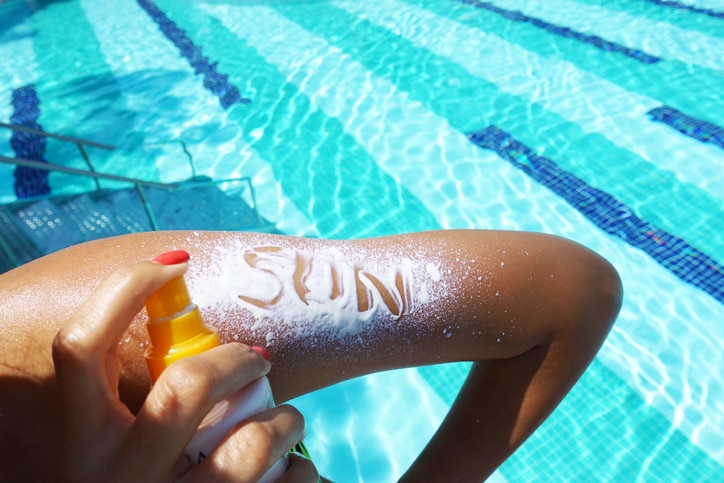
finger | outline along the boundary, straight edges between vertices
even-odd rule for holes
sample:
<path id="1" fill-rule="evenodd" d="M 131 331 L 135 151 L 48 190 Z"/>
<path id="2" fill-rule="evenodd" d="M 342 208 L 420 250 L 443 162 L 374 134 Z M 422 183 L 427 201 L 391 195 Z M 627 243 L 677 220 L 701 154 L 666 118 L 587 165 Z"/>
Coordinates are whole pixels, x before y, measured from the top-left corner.
<path id="1" fill-rule="evenodd" d="M 172 469 L 204 417 L 216 403 L 230 396 L 243 387 L 265 375 L 272 365 L 249 347 L 239 343 L 230 343 L 212 349 L 204 353 L 179 360 L 170 365 L 157 380 L 140 411 L 131 430 L 125 450 L 129 460 L 135 462 L 137 471 L 145 470 L 151 462 L 159 471 L 159 477 L 169 477 L 163 473 Z"/>
<path id="2" fill-rule="evenodd" d="M 114 271 L 87 300 L 78 311 L 57 334 L 53 343 L 53 358 L 60 395 L 67 402 L 66 407 L 87 423 L 92 423 L 94 418 L 102 418 L 102 411 L 108 408 L 107 401 L 116 399 L 118 370 L 115 352 L 118 342 L 133 318 L 142 308 L 147 297 L 171 279 L 182 275 L 186 268 L 186 264 L 167 266 L 145 262 Z"/>
<path id="3" fill-rule="evenodd" d="M 317 483 L 319 480 L 319 473 L 312 461 L 305 456 L 299 453 L 289 453 L 289 467 L 285 473 L 280 478 L 276 480 L 276 483 Z"/>
<path id="4" fill-rule="evenodd" d="M 206 460 L 187 474 L 184 479 L 190 482 L 197 482 L 209 481 L 212 477 L 216 481 L 257 481 L 291 449 L 303 437 L 304 427 L 304 417 L 295 407 L 285 404 L 258 414 L 241 422 L 236 428 Z"/>

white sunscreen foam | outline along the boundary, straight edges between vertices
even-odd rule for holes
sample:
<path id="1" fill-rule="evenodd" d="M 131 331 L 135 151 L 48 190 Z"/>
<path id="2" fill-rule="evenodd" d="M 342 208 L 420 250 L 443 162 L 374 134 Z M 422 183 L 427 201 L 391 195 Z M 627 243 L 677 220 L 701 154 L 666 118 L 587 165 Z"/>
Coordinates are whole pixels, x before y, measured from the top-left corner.
<path id="1" fill-rule="evenodd" d="M 434 301 L 434 286 L 441 281 L 439 266 L 429 260 L 417 261 L 408 256 L 390 257 L 386 260 L 376 260 L 354 251 L 330 246 L 319 248 L 313 251 L 274 246 L 246 247 L 241 245 L 216 248 L 213 267 L 208 267 L 193 280 L 191 287 L 198 305 L 231 314 L 241 309 L 248 312 L 254 320 L 251 330 L 259 331 L 279 324 L 301 336 L 323 333 L 334 334 L 339 338 L 356 335 L 379 318 L 395 320 L 421 307 Z"/>

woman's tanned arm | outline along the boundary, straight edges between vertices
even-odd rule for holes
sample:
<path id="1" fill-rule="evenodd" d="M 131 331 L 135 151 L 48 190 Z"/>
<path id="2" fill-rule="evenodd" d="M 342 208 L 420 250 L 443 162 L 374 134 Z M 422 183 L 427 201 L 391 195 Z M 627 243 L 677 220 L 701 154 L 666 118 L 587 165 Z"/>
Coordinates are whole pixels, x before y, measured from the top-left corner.
<path id="1" fill-rule="evenodd" d="M 52 409 L 42 414 L 41 408 L 51 408 L 55 395 L 51 348 L 53 337 L 96 287 L 115 269 L 175 249 L 185 249 L 192 255 L 186 281 L 207 322 L 217 327 L 223 340 L 267 347 L 275 364 L 269 376 L 278 403 L 356 376 L 388 369 L 454 361 L 476 362 L 456 403 L 435 437 L 405 476 L 412 481 L 454 481 L 480 480 L 487 476 L 527 438 L 563 398 L 597 352 L 617 314 L 621 301 L 621 286 L 615 270 L 598 255 L 568 240 L 539 234 L 469 230 L 432 232 L 352 241 L 315 240 L 246 233 L 170 232 L 137 234 L 88 243 L 67 249 L 0 276 L 0 302 L 4 308 L 0 353 L 3 386 L 15 389 L 2 391 L 3 419 L 3 435 L 26 429 L 16 446 L 52 460 L 55 424 Z M 144 314 L 140 313 L 121 342 L 121 397 L 132 411 L 139 409 L 151 385 L 142 355 L 147 345 Z"/>

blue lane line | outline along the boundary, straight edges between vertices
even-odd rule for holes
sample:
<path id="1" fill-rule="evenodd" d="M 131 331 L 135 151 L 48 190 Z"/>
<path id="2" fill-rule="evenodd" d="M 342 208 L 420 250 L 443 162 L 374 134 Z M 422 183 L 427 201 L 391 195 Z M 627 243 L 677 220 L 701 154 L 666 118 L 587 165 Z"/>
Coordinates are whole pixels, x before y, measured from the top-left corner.
<path id="1" fill-rule="evenodd" d="M 724 149 L 724 128 L 712 123 L 689 116 L 673 108 L 666 106 L 662 106 L 651 110 L 647 114 L 652 120 L 664 123 L 670 126 L 683 134 L 698 140 L 704 143 L 712 143 Z"/>
<path id="2" fill-rule="evenodd" d="M 553 34 L 564 37 L 571 38 L 584 42 L 606 51 L 618 52 L 646 64 L 655 64 L 663 59 L 646 53 L 639 50 L 626 47 L 604 39 L 595 35 L 591 35 L 575 31 L 567 27 L 559 26 L 540 19 L 528 16 L 519 11 L 505 9 L 488 2 L 484 2 L 477 0 L 460 0 L 462 3 L 493 12 L 513 21 L 526 22 L 543 29 Z"/>
<path id="3" fill-rule="evenodd" d="M 531 149 L 513 138 L 509 133 L 495 126 L 490 126 L 482 130 L 468 134 L 469 139 L 479 147 L 492 150 L 537 181 L 555 192 L 588 218 L 605 231 L 644 251 L 679 278 L 709 293 L 720 302 L 724 303 L 724 267 L 711 257 L 693 247 L 683 240 L 636 216 L 632 210 L 609 194 L 593 187 L 574 175 L 560 168 L 551 160 L 533 153 Z"/>
<path id="4" fill-rule="evenodd" d="M 42 126 L 37 121 L 40 113 L 38 96 L 34 85 L 30 84 L 13 90 L 12 97 L 12 103 L 14 111 L 10 119 L 11 124 L 41 130 Z M 14 172 L 14 188 L 17 197 L 22 199 L 50 194 L 51 190 L 48 180 L 49 175 L 48 171 L 29 168 L 22 166 L 17 166 Z M 13 131 L 10 142 L 17 158 L 24 158 L 48 163 L 43 157 L 46 146 L 46 137 L 25 132 Z"/>
<path id="5" fill-rule="evenodd" d="M 228 82 L 228 76 L 216 71 L 218 62 L 210 62 L 209 58 L 204 56 L 201 47 L 195 45 L 189 37 L 150 0 L 138 0 L 139 4 L 158 25 L 163 34 L 179 49 L 182 56 L 186 58 L 197 74 L 202 74 L 204 78 L 203 85 L 220 99 L 221 105 L 225 110 L 235 103 L 248 104 L 250 100 L 241 96 L 239 89 Z"/>
<path id="6" fill-rule="evenodd" d="M 709 9 L 698 7 L 697 6 L 684 4 L 676 1 L 666 0 L 644 0 L 657 5 L 674 8 L 682 10 L 685 10 L 706 15 L 717 18 L 724 19 L 724 12 L 720 12 Z"/>

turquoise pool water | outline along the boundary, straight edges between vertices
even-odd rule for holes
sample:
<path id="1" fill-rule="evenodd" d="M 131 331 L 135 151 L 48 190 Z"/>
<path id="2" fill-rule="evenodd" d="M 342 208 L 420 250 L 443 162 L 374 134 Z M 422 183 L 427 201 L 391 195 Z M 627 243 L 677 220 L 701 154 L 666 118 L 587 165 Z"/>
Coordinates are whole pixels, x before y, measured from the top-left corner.
<path id="1" fill-rule="evenodd" d="M 261 214 L 288 234 L 338 238 L 352 238 L 442 228 L 485 228 L 541 231 L 573 238 L 611 259 L 623 277 L 626 295 L 620 318 L 598 357 L 557 411 L 493 477 L 501 481 L 724 481 L 724 156 L 724 3 L 711 1 L 431 0 L 185 2 L 116 0 L 36 2 L 13 0 L 0 4 L 0 121 L 29 116 L 44 129 L 119 146 L 115 153 L 90 152 L 98 170 L 167 181 L 191 175 L 177 140 L 187 143 L 199 172 L 218 178 L 240 175 L 252 177 Z M 310 450 L 322 471 L 337 481 L 392 481 L 404 471 L 444 415 L 466 373 L 467 364 L 390 372 L 353 381 L 295 401 L 308 418 Z M 49 141 L 42 156 L 50 162 L 83 167 L 74 148 Z M 0 164 L 0 197 L 7 201 L 17 197 L 13 168 Z M 52 191 L 92 189 L 69 177 L 52 175 L 47 182 Z M 9 132 L 0 131 L 0 155 L 16 156 Z M 19 99 L 37 99 L 37 113 Z"/>

